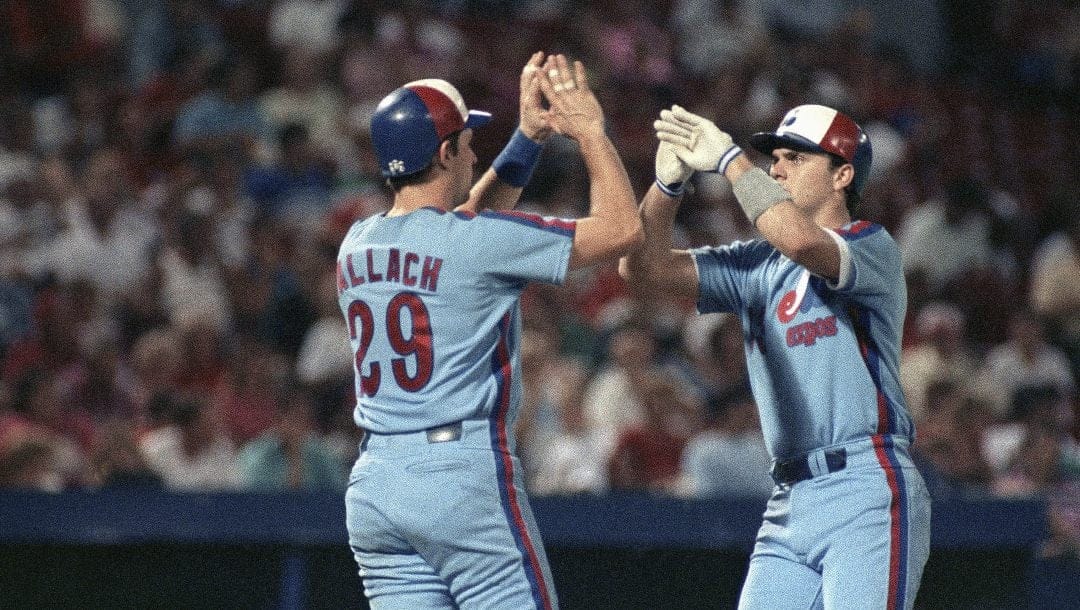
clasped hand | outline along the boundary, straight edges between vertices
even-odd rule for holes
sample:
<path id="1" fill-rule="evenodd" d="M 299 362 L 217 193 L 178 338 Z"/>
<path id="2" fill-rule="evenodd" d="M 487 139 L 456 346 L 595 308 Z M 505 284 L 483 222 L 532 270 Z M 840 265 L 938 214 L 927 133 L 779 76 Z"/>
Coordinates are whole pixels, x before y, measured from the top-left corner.
<path id="1" fill-rule="evenodd" d="M 541 52 L 533 55 L 522 74 L 522 129 L 528 136 L 533 137 L 526 129 L 527 120 L 530 130 L 542 132 L 538 125 L 541 120 L 547 129 L 579 141 L 584 138 L 604 133 L 604 116 L 600 105 L 588 84 L 583 63 L 575 61 L 572 71 L 565 55 L 549 55 L 540 67 Z M 542 92 L 549 105 L 547 111 L 542 109 L 536 87 Z"/>
<path id="2" fill-rule="evenodd" d="M 671 146 L 671 150 L 689 169 L 699 171 L 722 172 L 738 150 L 730 135 L 720 129 L 711 121 L 688 111 L 675 104 L 670 110 L 663 110 L 659 119 L 654 122 L 657 137 L 661 142 L 661 149 L 658 153 L 658 170 L 659 168 L 659 155 L 662 151 L 665 143 Z"/>

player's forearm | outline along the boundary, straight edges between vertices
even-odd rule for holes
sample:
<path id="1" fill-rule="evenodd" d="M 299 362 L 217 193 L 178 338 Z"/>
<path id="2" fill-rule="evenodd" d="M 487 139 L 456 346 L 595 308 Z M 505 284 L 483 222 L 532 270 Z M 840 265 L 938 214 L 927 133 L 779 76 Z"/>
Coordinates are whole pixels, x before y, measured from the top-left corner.
<path id="1" fill-rule="evenodd" d="M 620 270 L 625 270 L 624 277 L 640 285 L 645 286 L 651 283 L 655 271 L 661 269 L 670 255 L 674 232 L 674 221 L 677 211 L 676 202 L 653 184 L 643 197 L 640 207 L 640 216 L 642 220 L 645 237 L 643 246 L 628 255 Z"/>
<path id="2" fill-rule="evenodd" d="M 644 238 L 641 220 L 638 214 L 635 197 L 625 168 L 613 144 L 607 136 L 601 134 L 588 138 L 583 138 L 580 143 L 582 156 L 586 165 L 590 180 L 590 216 L 604 220 L 606 225 L 612 230 L 612 238 L 619 242 L 618 249 L 624 254 L 639 246 Z"/>
<path id="3" fill-rule="evenodd" d="M 798 263 L 817 275 L 834 278 L 839 276 L 841 258 L 839 248 L 831 236 L 795 205 L 789 197 L 775 203 L 771 202 L 756 218 L 755 225 L 762 237 L 790 259 Z M 761 170 L 755 167 L 744 154 L 740 154 L 726 169 L 725 175 L 734 186 L 749 172 L 755 171 L 760 174 Z M 735 186 L 736 195 L 744 199 L 757 194 L 748 194 Z M 747 203 L 740 199 L 740 204 L 747 209 Z"/>

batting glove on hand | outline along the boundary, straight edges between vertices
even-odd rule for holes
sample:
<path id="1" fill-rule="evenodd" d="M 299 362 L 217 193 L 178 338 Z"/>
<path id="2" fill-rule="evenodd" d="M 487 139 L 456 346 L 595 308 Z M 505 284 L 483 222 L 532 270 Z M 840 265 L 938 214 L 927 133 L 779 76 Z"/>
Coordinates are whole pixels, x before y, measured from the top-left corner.
<path id="1" fill-rule="evenodd" d="M 730 135 L 720 129 L 711 121 L 675 105 L 672 109 L 662 111 L 660 120 L 653 122 L 659 140 L 672 144 L 678 158 L 694 170 L 723 173 L 729 163 L 743 151 L 735 145 Z"/>
<path id="2" fill-rule="evenodd" d="M 656 183 L 660 190 L 669 196 L 675 197 L 681 194 L 685 189 L 685 183 L 691 176 L 694 170 L 683 162 L 677 155 L 675 145 L 661 140 L 658 147 L 655 160 Z"/>

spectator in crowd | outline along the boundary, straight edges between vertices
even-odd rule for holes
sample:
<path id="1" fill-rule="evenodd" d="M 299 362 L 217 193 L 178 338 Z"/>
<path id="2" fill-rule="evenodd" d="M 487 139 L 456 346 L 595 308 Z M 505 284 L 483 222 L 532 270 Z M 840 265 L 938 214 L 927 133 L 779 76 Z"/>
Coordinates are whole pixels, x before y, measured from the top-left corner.
<path id="1" fill-rule="evenodd" d="M 47 461 L 41 452 L 32 452 L 42 458 L 33 460 L 36 465 L 47 463 L 61 474 L 64 485 L 81 485 L 85 483 L 87 455 L 92 451 L 97 441 L 97 431 L 91 418 L 83 411 L 64 401 L 64 380 L 46 369 L 32 368 L 22 373 L 15 381 L 12 396 L 12 411 L 0 418 L 0 438 L 36 438 L 49 447 Z"/>
<path id="2" fill-rule="evenodd" d="M 716 397 L 711 405 L 706 429 L 691 438 L 684 450 L 681 467 L 682 479 L 680 486 L 682 493 L 692 497 L 723 497 L 767 499 L 773 491 L 774 483 L 770 475 L 770 458 L 761 432 L 755 403 L 748 387 L 735 387 Z"/>
<path id="3" fill-rule="evenodd" d="M 202 318 L 193 316 L 179 321 L 174 326 L 176 331 L 181 361 L 179 374 L 175 384 L 183 391 L 198 395 L 209 396 L 220 390 L 226 379 L 228 367 L 225 361 L 229 354 L 225 343 L 229 334 L 218 327 L 216 321 L 209 316 Z"/>
<path id="4" fill-rule="evenodd" d="M 56 449 L 47 439 L 27 436 L 17 440 L 0 452 L 0 489 L 14 489 L 38 491 L 55 493 L 63 491 L 67 486 L 63 472 L 57 463 Z"/>
<path id="5" fill-rule="evenodd" d="M 301 48 L 309 52 L 327 54 L 334 52 L 340 43 L 339 21 L 349 8 L 349 3 L 343 0 L 281 0 L 274 3 L 268 15 L 267 24 L 267 37 L 272 45 L 282 48 Z"/>
<path id="6" fill-rule="evenodd" d="M 287 360 L 268 346 L 249 337 L 244 339 L 231 350 L 223 383 L 219 384 L 215 392 L 215 407 L 227 436 L 235 446 L 242 446 L 269 430 L 275 421 L 277 395 L 288 387 L 289 371 Z"/>
<path id="7" fill-rule="evenodd" d="M 522 367 L 522 400 L 514 430 L 517 440 L 517 451 L 526 472 L 539 466 L 533 463 L 534 448 L 542 447 L 557 431 L 557 417 L 551 397 L 553 390 L 550 377 L 557 355 L 556 341 L 557 337 L 534 328 L 524 328 L 521 335 L 520 348 Z"/>
<path id="8" fill-rule="evenodd" d="M 1009 469 L 991 482 L 991 491 L 997 496 L 1010 498 L 1041 495 L 1050 491 L 1062 480 L 1061 465 L 1061 448 L 1059 438 L 1053 431 L 1039 428 L 1029 430 Z"/>
<path id="9" fill-rule="evenodd" d="M 239 488 L 241 483 L 234 445 L 209 409 L 196 399 L 184 397 L 165 397 L 162 407 L 167 424 L 146 434 L 140 441 L 140 449 L 146 461 L 156 474 L 161 477 L 167 489 L 181 491 L 235 490 Z"/>
<path id="10" fill-rule="evenodd" d="M 910 413 L 917 419 L 924 415 L 927 389 L 933 382 L 945 380 L 957 384 L 967 384 L 974 378 L 979 362 L 966 337 L 966 317 L 960 308 L 949 302 L 937 301 L 922 305 L 914 319 L 916 343 L 905 348 L 900 362 L 900 380 Z"/>
<path id="11" fill-rule="evenodd" d="M 157 224 L 137 206 L 127 183 L 124 161 L 116 150 L 104 148 L 94 153 L 79 177 L 79 197 L 65 202 L 64 230 L 45 247 L 44 268 L 37 271 L 53 274 L 62 281 L 90 280 L 105 303 L 110 304 L 122 293 L 141 280 L 149 266 L 151 245 L 158 239 Z"/>
<path id="12" fill-rule="evenodd" d="M 556 416 L 555 431 L 547 436 L 537 435 L 529 454 L 529 478 L 530 490 L 537 495 L 588 493 L 598 493 L 606 490 L 608 486 L 607 461 L 615 441 L 609 429 L 591 426 L 584 409 L 584 397 L 588 374 L 587 368 L 577 360 L 565 358 L 553 363 L 547 370 L 546 378 L 551 402 Z"/>
<path id="13" fill-rule="evenodd" d="M 129 43 L 130 47 L 128 54 L 130 76 L 133 87 L 140 87 L 162 72 L 170 69 L 181 63 L 195 59 L 204 64 L 208 64 L 224 56 L 226 41 L 220 27 L 203 0 L 168 0 L 164 2 L 142 3 L 131 3 L 137 7 L 131 15 L 133 25 Z"/>
<path id="14" fill-rule="evenodd" d="M 149 466 L 145 457 L 140 450 L 137 438 L 137 431 L 132 422 L 114 421 L 107 424 L 102 428 L 100 441 L 90 457 L 90 478 L 92 486 L 102 488 L 148 488 L 157 489 L 165 487 L 162 477 Z"/>
<path id="15" fill-rule="evenodd" d="M 238 460 L 241 481 L 244 488 L 258 490 L 329 490 L 340 491 L 344 489 L 346 471 L 316 432 L 313 410 L 310 397 L 304 393 L 292 391 L 277 397 L 277 420 L 273 428 L 250 442 L 241 449 Z"/>
<path id="16" fill-rule="evenodd" d="M 31 305 L 31 327 L 27 333 L 17 339 L 5 349 L 0 376 L 11 383 L 28 370 L 41 368 L 58 374 L 78 365 L 79 351 L 71 348 L 79 344 L 79 330 L 76 318 L 71 315 L 73 302 L 69 292 L 65 287 L 54 284 L 38 290 Z"/>
<path id="17" fill-rule="evenodd" d="M 1069 356 L 1074 375 L 1080 375 L 1080 281 L 1075 280 L 1080 277 L 1080 206 L 1073 206 L 1062 220 L 1065 224 L 1042 241 L 1032 258 L 1030 305 L 1032 309 L 1047 325 L 1054 344 Z"/>
<path id="18" fill-rule="evenodd" d="M 152 420 L 150 416 L 150 405 L 152 401 L 177 389 L 180 383 L 184 356 L 180 348 L 180 336 L 178 332 L 168 327 L 160 327 L 148 331 L 139 336 L 130 350 L 133 371 L 135 375 L 135 394 L 137 402 L 137 424 L 141 427 L 156 427 L 164 422 Z"/>
<path id="19" fill-rule="evenodd" d="M 637 391 L 638 385 L 643 378 L 655 365 L 656 353 L 655 339 L 649 329 L 639 323 L 629 323 L 614 330 L 607 341 L 607 355 L 603 368 L 589 381 L 584 400 L 586 413 L 592 427 L 606 429 L 616 434 L 627 428 L 638 426 L 644 421 L 644 409 Z"/>
<path id="20" fill-rule="evenodd" d="M 306 225 L 313 225 L 313 220 L 329 209 L 334 180 L 333 163 L 312 145 L 308 129 L 303 123 L 288 122 L 278 131 L 278 142 L 281 154 L 280 160 L 273 164 L 252 169 L 246 178 L 247 192 L 265 214 L 299 220 Z"/>
<path id="21" fill-rule="evenodd" d="M 976 377 L 974 386 L 976 396 L 990 407 L 997 417 L 1006 417 L 1015 392 L 1022 386 L 1049 385 L 1057 389 L 1061 396 L 1070 396 L 1076 389 L 1076 382 L 1072 375 L 1068 360 L 1062 352 L 1047 342 L 1041 323 L 1029 310 L 1023 310 L 1016 313 L 1010 321 L 1007 341 L 993 348 L 987 355 Z"/>
<path id="22" fill-rule="evenodd" d="M 732 392 L 745 388 L 749 381 L 743 350 L 744 339 L 741 325 L 737 317 L 726 312 L 712 315 L 695 316 L 685 321 L 682 329 L 683 351 L 686 355 L 681 372 L 693 388 L 700 404 L 716 404 L 721 397 L 730 396 Z"/>
<path id="23" fill-rule="evenodd" d="M 933 498 L 979 497 L 988 495 L 992 472 L 982 453 L 982 436 L 990 417 L 985 408 L 971 398 L 964 385 L 945 380 L 932 382 L 926 391 L 924 416 L 916 422 L 917 434 L 912 448 L 915 461 L 927 482 L 928 490 Z"/>
<path id="24" fill-rule="evenodd" d="M 912 211 L 904 220 L 899 230 L 898 241 L 902 253 L 905 273 L 919 272 L 926 275 L 933 294 L 943 294 L 950 284 L 972 268 L 988 264 L 991 258 L 990 225 L 986 209 L 986 190 L 979 182 L 965 178 L 951 184 L 942 198 L 929 199 Z"/>
<path id="25" fill-rule="evenodd" d="M 335 165 L 346 165 L 358 152 L 349 137 L 346 122 L 344 97 L 340 88 L 326 78 L 329 71 L 323 56 L 302 47 L 294 46 L 287 49 L 283 61 L 281 83 L 260 95 L 259 102 L 262 113 L 270 129 L 280 134 L 287 125 L 296 124 L 303 126 L 310 136 L 310 143 L 316 158 L 333 159 Z"/>
<path id="26" fill-rule="evenodd" d="M 307 329 L 296 358 L 296 378 L 304 386 L 318 393 L 345 384 L 351 387 L 353 358 L 348 339 L 348 329 L 338 309 L 336 298 L 336 281 L 334 269 L 329 266 L 321 275 L 319 287 L 315 294 L 318 317 Z"/>
<path id="27" fill-rule="evenodd" d="M 85 341 L 80 365 L 74 368 L 67 377 L 64 399 L 67 404 L 78 405 L 79 410 L 91 417 L 96 424 L 115 420 L 134 421 L 138 412 L 138 398 L 134 374 L 128 366 L 117 342 L 112 336 L 102 334 Z"/>
<path id="28" fill-rule="evenodd" d="M 670 493 L 677 489 L 682 452 L 689 437 L 689 430 L 697 427 L 693 425 L 687 426 L 687 416 L 694 408 L 687 403 L 688 395 L 671 375 L 652 368 L 634 379 L 643 413 L 642 420 L 623 429 L 616 442 L 609 459 L 608 467 L 610 488 L 621 490 L 645 490 Z"/>
<path id="29" fill-rule="evenodd" d="M 1053 385 L 1021 385 L 1012 394 L 1008 418 L 996 421 L 985 429 L 982 436 L 983 454 L 995 475 L 1003 475 L 1016 461 L 1018 452 L 1033 435 L 1048 434 L 1057 437 L 1062 447 L 1062 466 L 1066 465 L 1069 445 L 1075 446 L 1075 441 L 1069 438 L 1069 430 L 1072 417 L 1072 406 L 1068 395 L 1064 395 Z"/>
<path id="30" fill-rule="evenodd" d="M 213 156 L 217 152 L 227 151 L 248 158 L 257 158 L 269 130 L 259 110 L 256 94 L 259 89 L 259 74 L 247 60 L 238 58 L 227 58 L 220 61 L 209 73 L 207 87 L 179 108 L 172 130 L 172 142 L 183 152 Z"/>
<path id="31" fill-rule="evenodd" d="M 314 307 L 303 290 L 303 276 L 295 263 L 297 250 L 306 246 L 305 242 L 288 224 L 267 216 L 258 216 L 250 225 L 251 255 L 243 268 L 235 269 L 230 276 L 229 289 L 236 321 L 236 332 L 249 336 L 293 357 L 299 348 L 307 328 L 317 318 Z"/>
<path id="32" fill-rule="evenodd" d="M 222 332 L 232 326 L 232 313 L 220 257 L 216 251 L 212 223 L 207 209 L 185 209 L 180 212 L 159 253 L 156 261 L 161 280 L 161 297 L 165 312 L 174 325 L 184 325 L 195 319 Z"/>

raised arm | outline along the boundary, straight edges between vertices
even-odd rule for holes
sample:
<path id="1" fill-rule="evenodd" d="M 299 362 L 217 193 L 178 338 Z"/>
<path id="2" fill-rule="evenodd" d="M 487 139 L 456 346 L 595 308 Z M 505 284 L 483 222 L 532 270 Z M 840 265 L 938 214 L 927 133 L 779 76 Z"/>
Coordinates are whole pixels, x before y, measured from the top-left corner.
<path id="1" fill-rule="evenodd" d="M 835 238 L 797 207 L 790 197 L 777 194 L 771 195 L 765 194 L 757 205 L 763 206 L 754 223 L 761 235 L 787 257 L 818 275 L 836 280 L 840 276 L 841 252 Z M 763 170 L 753 165 L 744 153 L 740 153 L 729 165 L 724 173 L 733 185 L 743 178 L 761 181 L 767 179 L 776 183 L 766 175 L 747 175 L 747 171 L 764 174 Z M 751 191 L 743 197 L 761 196 Z M 775 203 L 770 204 L 770 196 Z"/>
<path id="2" fill-rule="evenodd" d="M 550 105 L 547 118 L 554 131 L 577 141 L 590 179 L 590 210 L 588 216 L 577 221 L 570 262 L 570 269 L 591 265 L 625 255 L 643 243 L 644 236 L 633 193 L 625 168 L 613 144 L 605 133 L 603 112 L 586 79 L 585 70 L 581 62 L 575 62 L 572 71 L 564 55 L 548 56 L 539 78 L 539 84 Z"/>
<path id="3" fill-rule="evenodd" d="M 519 126 L 510 141 L 491 166 L 472 187 L 468 201 L 456 209 L 477 213 L 483 209 L 502 210 L 511 209 L 516 205 L 538 159 L 544 142 L 551 132 L 541 100 L 541 92 L 538 76 L 545 59 L 544 52 L 538 51 L 532 55 L 522 70 L 519 81 L 520 92 L 519 101 Z"/>
<path id="4" fill-rule="evenodd" d="M 787 257 L 818 275 L 834 279 L 839 278 L 841 261 L 840 249 L 833 237 L 796 206 L 790 195 L 780 185 L 761 169 L 754 166 L 729 135 L 710 121 L 675 105 L 671 110 L 664 110 L 655 125 L 658 137 L 663 141 L 673 144 L 680 159 L 695 170 L 722 173 L 731 181 L 737 199 L 748 217 L 765 239 Z"/>
<path id="5" fill-rule="evenodd" d="M 660 142 L 656 157 L 656 181 L 645 194 L 640 205 L 640 213 L 645 234 L 645 245 L 620 260 L 620 273 L 633 287 L 646 293 L 660 294 L 675 298 L 688 298 L 697 299 L 699 291 L 699 280 L 696 267 L 688 250 L 672 250 L 674 221 L 686 182 L 694 172 L 676 156 L 672 143 Z"/>

